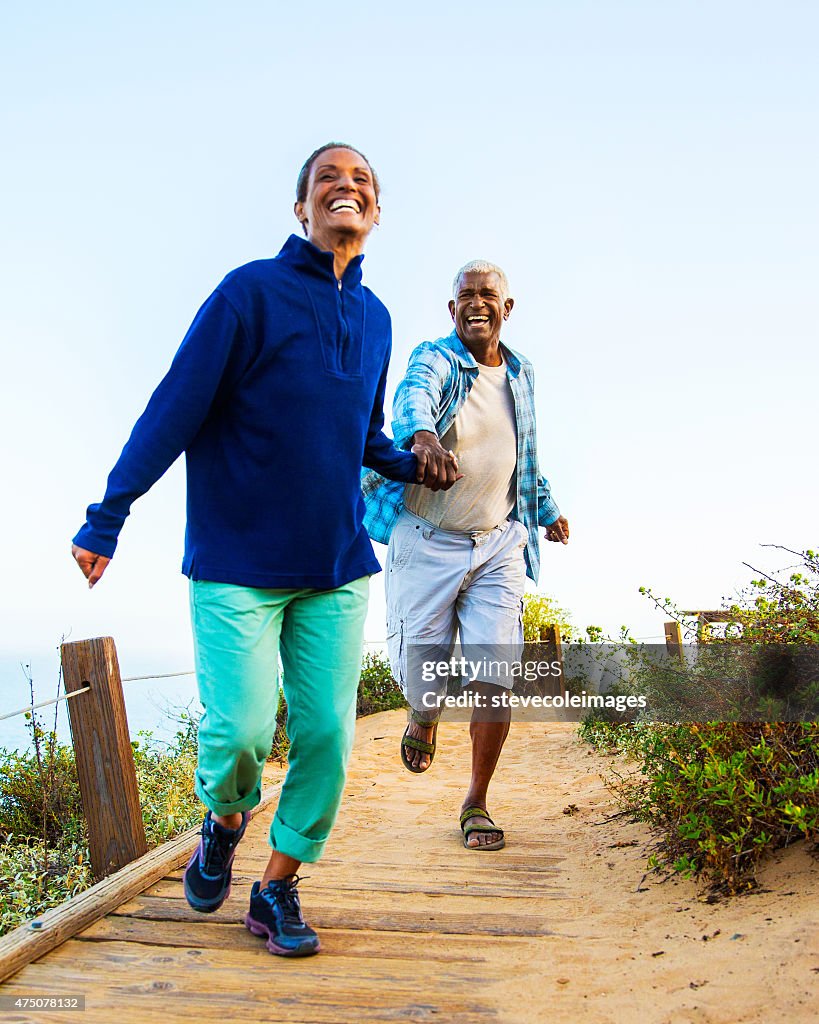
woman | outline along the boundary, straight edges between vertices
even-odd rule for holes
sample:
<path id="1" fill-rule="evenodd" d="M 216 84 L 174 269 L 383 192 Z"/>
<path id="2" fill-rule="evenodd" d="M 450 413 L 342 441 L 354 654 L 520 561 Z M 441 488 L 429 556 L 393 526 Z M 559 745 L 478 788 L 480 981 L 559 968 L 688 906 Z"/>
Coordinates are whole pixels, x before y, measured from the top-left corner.
<path id="1" fill-rule="evenodd" d="M 290 743 L 289 768 L 270 832 L 271 857 L 262 878 L 254 884 L 245 923 L 276 955 L 301 956 L 318 952 L 320 940 L 302 918 L 297 890 L 299 864 L 319 860 L 337 815 L 352 741 L 369 577 L 380 569 L 363 526 L 359 478 L 362 464 L 393 480 L 448 487 L 453 472 L 425 450 L 400 452 L 383 433 L 383 402 L 391 344 L 390 315 L 360 280 L 365 242 L 380 216 L 378 178 L 366 158 L 350 146 L 333 142 L 313 152 L 299 173 L 295 213 L 306 237 L 291 235 L 276 258 L 252 262 L 228 274 L 199 311 L 168 371 L 147 405 L 110 476 L 103 502 L 89 506 L 86 522 L 74 539 L 73 553 L 92 588 L 106 570 L 132 502 L 151 487 L 184 450 L 187 464 L 187 523 L 183 572 L 188 576 L 198 684 L 204 712 L 200 724 L 196 793 L 207 807 L 200 844 L 185 871 L 185 894 L 192 908 L 214 912 L 229 894 L 233 856 L 261 793 L 261 772 L 272 743 L 278 698 L 278 658 L 281 651 Z"/>

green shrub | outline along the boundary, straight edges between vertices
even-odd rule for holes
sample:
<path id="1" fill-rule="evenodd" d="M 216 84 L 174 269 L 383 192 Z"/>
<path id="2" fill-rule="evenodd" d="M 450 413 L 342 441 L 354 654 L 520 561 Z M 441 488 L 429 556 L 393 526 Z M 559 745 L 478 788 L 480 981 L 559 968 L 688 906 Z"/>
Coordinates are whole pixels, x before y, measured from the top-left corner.
<path id="1" fill-rule="evenodd" d="M 132 743 L 136 773 L 146 837 L 149 847 L 158 845 L 194 826 L 202 819 L 203 808 L 194 791 L 194 782 L 197 759 L 197 743 L 198 721 L 185 711 L 179 719 L 183 727 L 177 732 L 174 740 L 168 744 L 157 741 L 151 732 L 141 731 Z"/>
<path id="2" fill-rule="evenodd" d="M 56 846 L 64 837 L 71 841 L 79 841 L 82 833 L 82 809 L 73 750 L 70 746 L 58 743 L 52 734 L 41 733 L 41 738 L 47 741 L 42 745 L 40 762 L 34 750 L 16 751 L 0 750 L 0 841 L 16 841 L 43 840 Z"/>
<path id="3" fill-rule="evenodd" d="M 636 760 L 638 771 L 630 776 L 618 776 L 608 782 L 624 806 L 659 831 L 659 845 L 649 864 L 691 876 L 705 875 L 712 884 L 734 893 L 754 885 L 754 874 L 764 854 L 800 839 L 819 841 L 819 724 L 815 723 L 704 723 L 672 726 L 619 725 L 587 719 L 581 729 L 582 737 L 611 752 L 621 752 Z"/>
<path id="4" fill-rule="evenodd" d="M 287 755 L 289 748 L 289 738 L 286 731 L 287 717 L 287 705 L 283 691 L 280 690 L 277 709 L 276 726 L 272 746 L 268 759 L 277 761 L 282 764 Z"/>
<path id="5" fill-rule="evenodd" d="M 378 652 L 371 652 L 364 655 L 358 690 L 356 712 L 357 718 L 383 711 L 405 707 L 406 705 L 402 692 L 393 678 L 388 659 Z"/>
<path id="6" fill-rule="evenodd" d="M 574 629 L 570 621 L 569 613 L 548 596 L 533 592 L 529 592 L 524 595 L 523 624 L 525 642 L 536 642 L 540 640 L 540 626 L 558 625 L 560 629 L 561 636 L 564 641 L 572 639 L 574 635 Z"/>
<path id="7" fill-rule="evenodd" d="M 84 843 L 64 843 L 46 849 L 41 841 L 16 842 L 9 836 L 0 845 L 0 876 L 3 880 L 3 893 L 0 902 L 0 936 L 88 888 L 94 882 Z"/>
<path id="8" fill-rule="evenodd" d="M 642 722 L 620 723 L 590 715 L 580 726 L 581 737 L 610 753 L 620 753 L 636 762 L 636 771 L 626 776 L 616 773 L 609 783 L 623 805 L 658 831 L 659 843 L 649 865 L 707 879 L 732 894 L 754 885 L 754 872 L 765 854 L 802 838 L 819 842 L 819 723 L 814 722 L 817 691 L 815 644 L 819 641 L 819 561 L 813 551 L 796 553 L 803 564 L 782 583 L 771 573 L 756 581 L 727 609 L 735 626 L 702 644 L 698 668 L 693 672 L 650 664 L 637 654 L 631 685 L 651 696 L 653 713 L 666 712 L 671 724 Z M 682 722 L 674 706 L 690 711 L 700 697 L 703 707 L 736 717 L 737 708 L 755 711 L 766 721 Z M 669 599 L 660 601 L 646 588 L 640 589 L 664 611 L 684 621 Z M 792 721 L 768 720 L 785 712 Z"/>
<path id="9" fill-rule="evenodd" d="M 54 733 L 45 733 L 35 718 L 31 751 L 0 751 L 0 878 L 4 879 L 0 905 L 0 935 L 78 893 L 93 883 L 73 751 L 70 747 L 57 743 Z M 157 845 L 195 825 L 202 817 L 202 806 L 192 791 L 196 758 L 196 720 L 182 716 L 183 727 L 170 744 L 160 743 L 149 733 L 140 733 L 132 745 L 146 836 L 149 846 Z"/>

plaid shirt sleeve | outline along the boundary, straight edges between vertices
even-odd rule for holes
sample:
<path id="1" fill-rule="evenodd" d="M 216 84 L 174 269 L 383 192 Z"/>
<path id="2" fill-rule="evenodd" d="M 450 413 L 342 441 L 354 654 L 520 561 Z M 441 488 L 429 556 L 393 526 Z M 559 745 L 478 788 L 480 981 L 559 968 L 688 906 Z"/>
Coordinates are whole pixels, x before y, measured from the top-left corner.
<path id="1" fill-rule="evenodd" d="M 396 391 L 393 403 L 393 415 L 392 430 L 396 445 L 402 448 L 409 448 L 415 433 L 422 430 L 436 433 L 442 397 L 451 366 L 439 350 L 427 341 L 413 349 L 406 372 Z"/>
<path id="2" fill-rule="evenodd" d="M 555 522 L 560 516 L 560 510 L 552 498 L 551 493 L 550 485 L 548 481 L 542 474 L 538 473 L 537 478 L 537 498 L 538 512 L 537 516 L 539 525 L 545 527 Z"/>

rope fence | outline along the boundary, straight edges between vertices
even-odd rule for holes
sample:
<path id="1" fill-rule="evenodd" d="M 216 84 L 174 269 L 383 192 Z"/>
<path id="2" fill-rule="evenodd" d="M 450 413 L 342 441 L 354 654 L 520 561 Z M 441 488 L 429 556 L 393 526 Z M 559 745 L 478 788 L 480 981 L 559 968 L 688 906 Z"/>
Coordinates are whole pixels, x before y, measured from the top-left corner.
<path id="1" fill-rule="evenodd" d="M 85 686 L 74 691 L 46 700 L 0 715 L 0 722 L 29 713 L 35 710 L 69 700 L 90 690 L 90 686 Z M 193 670 L 187 671 L 139 676 L 125 677 L 120 680 L 122 683 L 136 681 L 143 681 L 195 675 Z"/>
<path id="2" fill-rule="evenodd" d="M 21 709 L 0 715 L 0 722 L 23 714 L 30 713 L 35 710 L 44 707 L 56 704 L 62 701 L 68 700 L 90 690 L 90 686 L 85 686 L 69 694 L 64 694 L 54 698 L 31 705 L 31 704 Z"/>
<path id="3" fill-rule="evenodd" d="M 121 682 L 142 681 L 187 676 L 195 674 L 194 670 L 185 670 L 187 671 L 149 675 L 126 677 L 121 678 Z"/>

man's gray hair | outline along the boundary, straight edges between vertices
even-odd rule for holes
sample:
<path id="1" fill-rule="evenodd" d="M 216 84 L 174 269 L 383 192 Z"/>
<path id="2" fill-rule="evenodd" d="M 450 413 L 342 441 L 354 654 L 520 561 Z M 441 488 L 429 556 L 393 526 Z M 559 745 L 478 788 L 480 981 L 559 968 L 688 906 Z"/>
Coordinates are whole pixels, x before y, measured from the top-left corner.
<path id="1" fill-rule="evenodd" d="M 495 264 L 484 260 L 473 260 L 462 266 L 455 276 L 453 283 L 453 298 L 457 299 L 457 297 L 462 277 L 467 273 L 496 273 L 499 279 L 501 288 L 501 301 L 504 302 L 509 296 L 509 287 L 507 278 L 503 270 Z"/>

